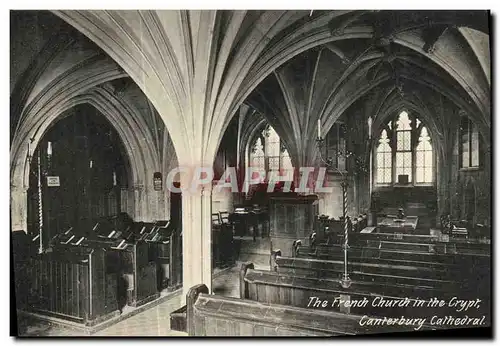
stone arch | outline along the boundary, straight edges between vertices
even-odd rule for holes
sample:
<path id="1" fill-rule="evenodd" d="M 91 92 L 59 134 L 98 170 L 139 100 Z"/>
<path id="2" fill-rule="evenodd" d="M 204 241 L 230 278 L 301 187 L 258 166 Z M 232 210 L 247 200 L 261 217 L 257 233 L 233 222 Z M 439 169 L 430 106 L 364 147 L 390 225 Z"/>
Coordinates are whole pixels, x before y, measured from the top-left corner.
<path id="1" fill-rule="evenodd" d="M 33 134 L 34 139 L 31 145 L 33 151 L 51 125 L 57 121 L 66 110 L 81 104 L 90 104 L 103 114 L 119 134 L 126 151 L 126 156 L 130 165 L 129 188 L 129 199 L 133 200 L 133 204 L 127 208 L 129 212 L 134 219 L 152 218 L 148 214 L 147 191 L 151 190 L 152 179 L 148 179 L 148 174 L 159 167 L 158 155 L 152 143 L 152 138 L 142 117 L 124 102 L 108 91 L 103 88 L 96 88 L 87 93 L 76 96 L 60 104 L 57 111 L 43 118 L 43 122 L 38 126 Z M 12 148 L 11 165 L 11 207 L 13 230 L 21 229 L 26 230 L 27 223 L 26 196 L 28 185 L 28 144 L 21 142 L 18 148 Z"/>

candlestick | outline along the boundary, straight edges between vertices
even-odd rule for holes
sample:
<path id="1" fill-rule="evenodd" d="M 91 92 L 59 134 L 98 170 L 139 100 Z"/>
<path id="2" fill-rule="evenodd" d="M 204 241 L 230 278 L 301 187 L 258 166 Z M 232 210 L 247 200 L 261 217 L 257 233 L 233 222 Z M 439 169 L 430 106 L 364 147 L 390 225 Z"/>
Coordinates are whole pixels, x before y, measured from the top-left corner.
<path id="1" fill-rule="evenodd" d="M 47 144 L 47 155 L 50 156 L 52 155 L 52 146 L 50 140 Z"/>
<path id="2" fill-rule="evenodd" d="M 321 119 L 318 119 L 318 124 L 317 128 L 318 132 L 318 138 L 321 138 Z"/>

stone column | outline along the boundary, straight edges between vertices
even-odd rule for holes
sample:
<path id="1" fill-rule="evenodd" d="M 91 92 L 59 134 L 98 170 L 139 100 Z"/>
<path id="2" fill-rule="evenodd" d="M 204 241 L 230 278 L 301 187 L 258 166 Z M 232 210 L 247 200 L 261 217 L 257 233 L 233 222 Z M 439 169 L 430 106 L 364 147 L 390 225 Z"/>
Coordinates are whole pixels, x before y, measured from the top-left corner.
<path id="1" fill-rule="evenodd" d="M 27 192 L 28 188 L 23 186 L 19 186 L 11 185 L 10 191 L 11 199 L 10 197 L 11 223 L 11 231 L 18 231 L 22 230 L 27 233 Z"/>
<path id="2" fill-rule="evenodd" d="M 143 185 L 137 184 L 135 184 L 132 188 L 134 204 L 134 213 L 133 217 L 134 221 L 139 222 L 143 221 L 141 212 L 143 207 L 141 201 L 142 195 Z"/>
<path id="3" fill-rule="evenodd" d="M 185 299 L 188 290 L 195 285 L 200 284 L 205 284 L 211 292 L 212 278 L 212 259 L 211 236 L 211 205 L 212 193 L 210 185 L 195 192 L 188 190 L 183 190 L 182 195 L 183 258 L 183 292 L 182 299 Z M 182 186 L 190 186 L 183 183 Z"/>

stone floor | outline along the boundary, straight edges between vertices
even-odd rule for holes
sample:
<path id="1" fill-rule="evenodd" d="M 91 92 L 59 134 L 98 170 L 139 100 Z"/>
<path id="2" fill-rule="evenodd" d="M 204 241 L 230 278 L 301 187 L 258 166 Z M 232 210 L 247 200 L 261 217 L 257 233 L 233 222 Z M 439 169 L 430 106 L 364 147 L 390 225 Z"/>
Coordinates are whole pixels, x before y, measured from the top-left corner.
<path id="1" fill-rule="evenodd" d="M 118 336 L 187 336 L 187 334 L 182 332 L 174 331 L 170 329 L 170 313 L 177 309 L 181 306 L 181 294 L 176 294 L 167 300 L 155 306 L 90 335 L 95 337 Z M 24 317 L 18 317 L 18 324 L 23 326 L 24 331 L 22 336 L 50 337 L 87 336 L 83 332 L 71 329 L 47 322 L 31 319 Z M 213 289 L 214 293 L 227 296 L 239 297 L 239 275 L 240 261 L 235 266 L 223 272 L 217 274 L 213 281 Z"/>

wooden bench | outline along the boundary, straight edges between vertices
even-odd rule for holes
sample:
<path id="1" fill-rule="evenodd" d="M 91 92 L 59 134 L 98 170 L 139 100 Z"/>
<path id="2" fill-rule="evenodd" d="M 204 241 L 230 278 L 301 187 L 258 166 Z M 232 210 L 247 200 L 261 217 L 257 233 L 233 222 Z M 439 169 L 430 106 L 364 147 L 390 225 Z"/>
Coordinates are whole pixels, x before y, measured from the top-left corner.
<path id="1" fill-rule="evenodd" d="M 442 271 L 440 272 L 430 268 L 426 268 L 410 266 L 370 263 L 354 262 L 348 261 L 348 269 L 352 279 L 370 282 L 375 281 L 381 283 L 393 283 L 406 284 L 415 286 L 424 285 L 431 287 L 453 286 L 454 282 L 451 280 L 446 280 L 448 274 Z M 275 260 L 276 266 L 276 271 L 282 273 L 292 273 L 298 275 L 310 276 L 318 278 L 338 278 L 344 271 L 344 262 L 309 258 L 297 258 L 276 256 Z"/>
<path id="2" fill-rule="evenodd" d="M 398 249 L 382 249 L 378 246 L 367 246 L 363 247 L 349 247 L 348 256 L 349 261 L 369 263 L 374 263 L 416 266 L 445 270 L 450 270 L 453 263 L 447 263 L 437 256 L 433 256 L 426 253 L 420 253 L 408 251 L 402 251 Z M 313 258 L 329 260 L 344 260 L 344 255 L 343 247 L 341 245 L 319 244 L 313 249 L 309 246 L 301 246 L 301 241 L 296 241 L 293 246 L 293 257 L 306 258 Z"/>
<path id="3" fill-rule="evenodd" d="M 349 252 L 349 258 L 353 260 L 360 260 L 364 261 L 372 259 L 378 259 L 384 262 L 398 264 L 417 264 L 421 266 L 429 266 L 437 268 L 446 265 L 458 265 L 462 266 L 472 263 L 486 263 L 490 261 L 489 248 L 490 244 L 469 244 L 432 242 L 424 243 L 423 242 L 391 240 L 367 240 L 364 242 L 357 241 L 350 245 Z M 344 256 L 342 245 L 330 244 L 321 244 L 306 246 L 302 246 L 302 241 L 298 240 L 292 243 L 292 254 L 294 257 L 319 258 L 333 260 L 342 260 Z M 470 251 L 463 250 L 470 246 Z"/>
<path id="4" fill-rule="evenodd" d="M 246 299 L 241 299 L 208 294 L 208 288 L 201 284 L 191 288 L 187 295 L 186 302 L 187 332 L 189 336 L 336 336 L 408 331 L 413 330 L 413 327 L 393 326 L 368 326 L 360 324 L 361 316 L 344 314 L 320 309 L 309 309 L 284 305 L 264 303 Z"/>
<path id="5" fill-rule="evenodd" d="M 454 296 L 453 292 L 425 287 L 414 287 L 409 285 L 389 284 L 379 284 L 371 282 L 352 281 L 350 288 L 343 288 L 338 280 L 327 280 L 261 270 L 255 270 L 252 263 L 243 263 L 240 272 L 240 297 L 265 303 L 288 305 L 305 308 L 313 306 L 317 300 L 310 297 L 316 297 L 320 300 L 330 302 L 322 309 L 340 312 L 373 316 L 398 316 L 405 315 L 411 317 L 423 317 L 431 315 L 457 315 L 452 307 L 441 307 L 433 309 L 426 306 L 418 308 L 415 306 L 418 298 L 428 300 L 434 297 L 440 297 L 440 299 L 450 299 Z M 407 301 L 407 305 L 399 306 L 372 306 L 381 304 L 385 301 Z M 363 302 L 364 304 L 349 306 L 338 301 Z M 337 303 L 332 305 L 334 299 L 338 299 Z"/>

